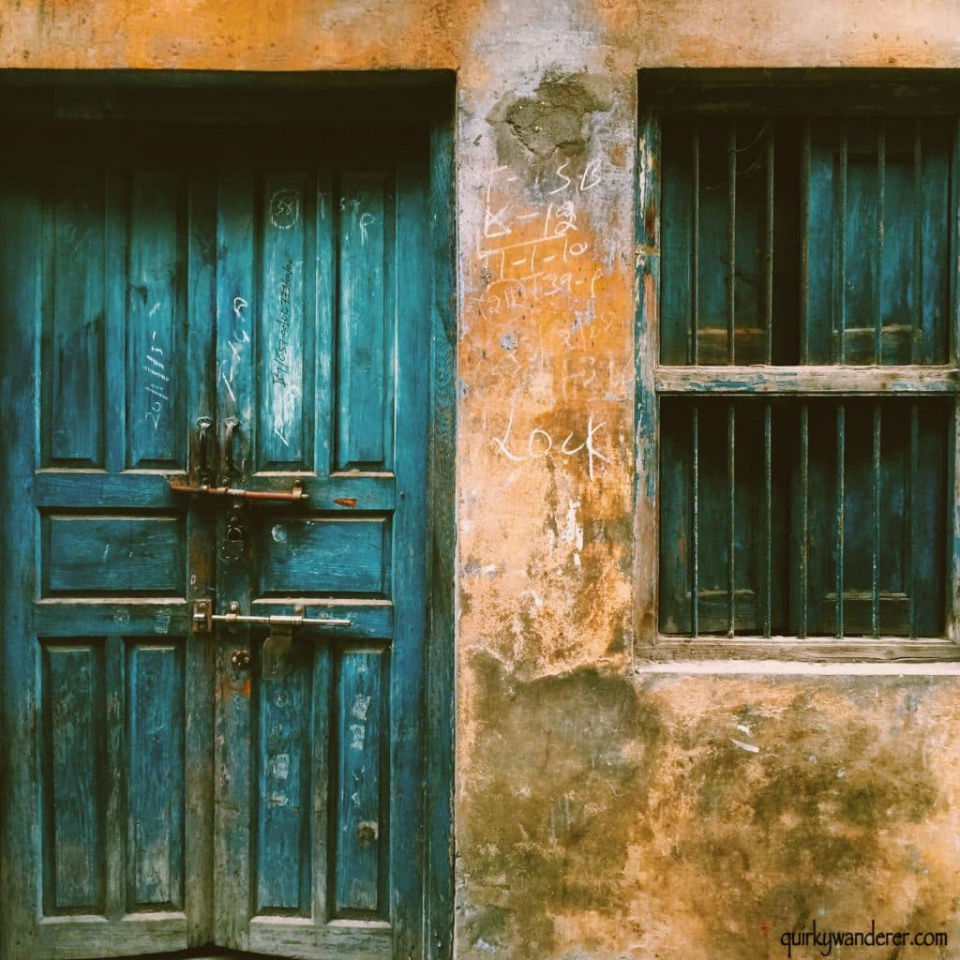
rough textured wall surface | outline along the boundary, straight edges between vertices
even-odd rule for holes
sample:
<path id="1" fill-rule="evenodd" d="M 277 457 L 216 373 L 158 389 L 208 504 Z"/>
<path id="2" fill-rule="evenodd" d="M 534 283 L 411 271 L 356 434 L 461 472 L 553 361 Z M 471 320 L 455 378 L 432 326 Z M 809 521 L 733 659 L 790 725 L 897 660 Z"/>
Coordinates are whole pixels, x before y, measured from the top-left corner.
<path id="1" fill-rule="evenodd" d="M 460 956 L 655 958 L 734 960 L 787 956 L 779 939 L 790 930 L 861 930 L 876 919 L 878 930 L 948 931 L 954 948 L 842 953 L 838 956 L 956 957 L 960 764 L 958 686 L 925 678 L 659 677 L 635 683 L 588 666 L 526 682 L 494 659 L 478 660 L 474 664 L 481 681 L 476 714 L 499 719 L 477 723 L 484 731 L 469 762 L 460 829 L 461 883 Z"/>
<path id="2" fill-rule="evenodd" d="M 956 676 L 765 674 L 755 665 L 728 676 L 683 669 L 656 674 L 633 666 L 631 656 L 637 550 L 633 534 L 634 422 L 636 71 L 646 66 L 960 66 L 960 8 L 951 0 L 556 0 L 277 0 L 9 0 L 0 11 L 0 58 L 6 67 L 267 70 L 455 69 L 457 73 L 457 223 L 459 235 L 459 563 L 456 954 L 460 958 L 735 960 L 786 956 L 778 937 L 787 930 L 819 926 L 948 931 L 953 946 L 841 954 L 928 959 L 960 955 L 960 720 Z"/>

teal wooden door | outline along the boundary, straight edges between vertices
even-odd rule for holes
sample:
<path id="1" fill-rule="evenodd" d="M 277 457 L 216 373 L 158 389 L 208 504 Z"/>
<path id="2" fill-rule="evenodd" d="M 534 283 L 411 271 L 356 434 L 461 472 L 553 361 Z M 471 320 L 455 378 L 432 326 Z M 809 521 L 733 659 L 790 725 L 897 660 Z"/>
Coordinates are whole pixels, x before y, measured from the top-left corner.
<path id="1" fill-rule="evenodd" d="M 292 143 L 284 147 L 282 166 L 270 161 L 277 144 L 269 142 L 262 154 L 221 160 L 218 203 L 217 394 L 221 423 L 234 425 L 221 482 L 283 494 L 299 488 L 310 498 L 301 502 L 240 501 L 247 506 L 219 513 L 218 604 L 262 616 L 295 614 L 349 621 L 349 627 L 300 627 L 286 646 L 261 625 L 221 630 L 218 641 L 220 710 L 216 733 L 216 942 L 238 948 L 301 957 L 388 957 L 398 936 L 409 948 L 416 939 L 421 776 L 418 744 L 424 621 L 423 549 L 427 391 L 426 202 L 424 168 L 413 158 L 383 164 L 385 149 L 339 154 L 336 166 L 319 167 L 312 157 L 330 152 L 318 143 L 297 166 Z"/>
<path id="2" fill-rule="evenodd" d="M 55 129 L 24 126 L 2 172 L 0 266 L 4 431 L 2 507 L 2 735 L 6 782 L 2 854 L 3 958 L 78 958 L 160 953 L 206 943 L 288 957 L 406 957 L 420 950 L 422 734 L 429 272 L 426 260 L 426 151 L 289 128 L 190 130 L 58 123 Z M 326 624 L 270 626 L 269 617 L 300 617 Z"/>

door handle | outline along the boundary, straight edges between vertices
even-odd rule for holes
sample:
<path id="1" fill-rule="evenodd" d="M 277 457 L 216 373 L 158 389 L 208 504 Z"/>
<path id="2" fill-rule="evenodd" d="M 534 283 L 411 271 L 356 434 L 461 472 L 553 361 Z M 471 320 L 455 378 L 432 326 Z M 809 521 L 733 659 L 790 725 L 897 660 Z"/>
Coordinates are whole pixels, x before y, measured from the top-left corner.
<path id="1" fill-rule="evenodd" d="M 197 419 L 196 453 L 197 461 L 195 474 L 201 484 L 209 482 L 212 476 L 210 466 L 209 434 L 212 421 L 210 417 L 202 416 Z"/>
<path id="2" fill-rule="evenodd" d="M 242 475 L 242 470 L 238 467 L 235 456 L 235 448 L 238 434 L 240 433 L 240 421 L 234 417 L 230 417 L 225 422 L 224 453 L 224 458 L 225 474 L 229 476 Z"/>
<path id="3" fill-rule="evenodd" d="M 193 608 L 192 621 L 194 633 L 212 633 L 214 623 L 223 623 L 234 626 L 241 625 L 265 625 L 270 627 L 272 633 L 275 627 L 285 631 L 297 627 L 351 627 L 351 619 L 315 618 L 306 617 L 301 614 L 260 616 L 239 614 L 239 605 L 231 602 L 228 613 L 219 615 L 213 613 L 213 602 L 207 598 L 194 601 Z"/>
<path id="4" fill-rule="evenodd" d="M 285 502 L 296 502 L 308 500 L 310 496 L 303 491 L 301 480 L 294 480 L 290 492 L 274 491 L 256 491 L 229 486 L 231 476 L 241 476 L 243 463 L 238 467 L 236 458 L 241 421 L 232 417 L 227 419 L 223 447 L 224 471 L 229 475 L 224 477 L 222 486 L 212 485 L 213 473 L 211 467 L 213 435 L 211 429 L 213 422 L 211 417 L 201 416 L 196 420 L 197 430 L 194 448 L 196 456 L 196 462 L 188 477 L 179 476 L 167 478 L 169 489 L 175 493 L 192 494 L 225 497 L 240 500 L 244 499 Z"/>

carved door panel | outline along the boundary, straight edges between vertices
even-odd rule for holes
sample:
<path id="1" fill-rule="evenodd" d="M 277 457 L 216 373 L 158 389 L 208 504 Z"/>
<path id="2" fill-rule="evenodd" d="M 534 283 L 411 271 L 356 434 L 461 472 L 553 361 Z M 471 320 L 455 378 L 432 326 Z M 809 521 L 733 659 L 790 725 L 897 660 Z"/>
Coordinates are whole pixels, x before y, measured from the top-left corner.
<path id="1" fill-rule="evenodd" d="M 2 861 L 4 958 L 76 958 L 158 953 L 210 942 L 284 957 L 403 956 L 418 941 L 427 373 L 426 154 L 284 128 L 201 131 L 57 123 L 57 128 L 25 125 L 2 170 L 0 268 L 4 431 L 2 479 L 2 728 L 6 783 Z M 336 621 L 302 626 L 220 621 L 230 615 Z"/>

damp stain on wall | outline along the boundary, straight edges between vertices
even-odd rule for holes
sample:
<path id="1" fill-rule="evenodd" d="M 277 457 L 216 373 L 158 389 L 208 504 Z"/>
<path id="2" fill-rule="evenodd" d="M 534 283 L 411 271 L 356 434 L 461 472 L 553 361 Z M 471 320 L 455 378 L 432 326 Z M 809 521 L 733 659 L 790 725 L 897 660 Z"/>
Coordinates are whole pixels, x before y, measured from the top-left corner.
<path id="1" fill-rule="evenodd" d="M 953 691 L 925 678 L 854 681 L 845 678 L 649 679 L 635 683 L 587 668 L 524 681 L 501 662 L 477 656 L 471 665 L 478 685 L 478 733 L 461 787 L 462 935 L 471 947 L 463 956 L 567 957 L 580 948 L 589 956 L 739 959 L 777 949 L 783 932 L 807 929 L 869 929 L 872 919 L 884 928 L 957 932 L 954 845 L 943 843 L 960 825 L 955 805 L 960 759 L 953 737 L 958 716 Z"/>

